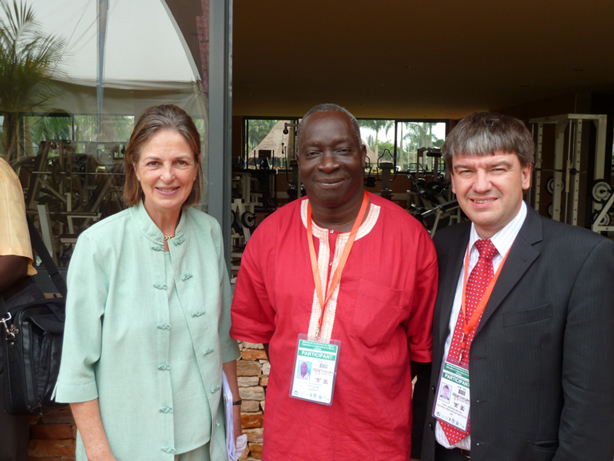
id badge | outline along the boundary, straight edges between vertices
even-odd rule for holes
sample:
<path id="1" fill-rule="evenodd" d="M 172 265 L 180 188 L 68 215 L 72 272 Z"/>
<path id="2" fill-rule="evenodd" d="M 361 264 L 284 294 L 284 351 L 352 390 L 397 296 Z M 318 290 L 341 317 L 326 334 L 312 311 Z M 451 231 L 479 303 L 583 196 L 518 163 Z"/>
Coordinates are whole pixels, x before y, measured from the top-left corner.
<path id="1" fill-rule="evenodd" d="M 290 393 L 290 397 L 330 406 L 332 403 L 337 370 L 340 346 L 341 342 L 337 340 L 326 342 L 311 340 L 304 334 L 299 334 L 296 350 Z"/>
<path id="2" fill-rule="evenodd" d="M 465 369 L 458 365 L 445 361 L 439 381 L 435 402 L 432 415 L 436 418 L 460 429 L 466 432 L 468 423 L 470 408 L 469 370 Z"/>

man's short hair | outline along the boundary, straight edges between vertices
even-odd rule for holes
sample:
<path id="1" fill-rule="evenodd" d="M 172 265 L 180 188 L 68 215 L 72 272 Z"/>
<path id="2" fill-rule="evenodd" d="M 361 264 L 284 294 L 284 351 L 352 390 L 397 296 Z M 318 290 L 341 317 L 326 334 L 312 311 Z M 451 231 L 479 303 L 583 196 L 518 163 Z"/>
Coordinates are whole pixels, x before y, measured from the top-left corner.
<path id="1" fill-rule="evenodd" d="M 471 115 L 461 120 L 448 135 L 442 146 L 441 150 L 448 169 L 452 174 L 452 159 L 456 156 L 483 156 L 494 155 L 498 152 L 513 154 L 517 155 L 522 166 L 526 166 L 534 163 L 534 144 L 531 132 L 526 127 L 523 122 L 516 118 L 503 114 L 492 112 L 479 112 Z"/>
<path id="2" fill-rule="evenodd" d="M 362 145 L 362 141 L 360 132 L 360 128 L 356 119 L 348 110 L 338 105 L 330 103 L 326 103 L 317 105 L 310 109 L 304 116 L 300 122 L 298 126 L 297 133 L 297 144 L 299 143 L 302 132 L 303 125 L 309 116 L 316 112 L 337 111 L 342 112 L 348 116 L 351 120 L 352 126 L 354 132 L 358 138 L 361 145 Z"/>

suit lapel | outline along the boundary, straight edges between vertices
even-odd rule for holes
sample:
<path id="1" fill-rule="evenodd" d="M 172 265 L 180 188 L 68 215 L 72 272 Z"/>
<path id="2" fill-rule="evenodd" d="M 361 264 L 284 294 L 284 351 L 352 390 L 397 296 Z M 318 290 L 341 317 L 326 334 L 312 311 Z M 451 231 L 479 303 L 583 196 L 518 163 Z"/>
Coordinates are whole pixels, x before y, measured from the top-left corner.
<path id="1" fill-rule="evenodd" d="M 450 242 L 449 247 L 451 250 L 446 253 L 446 262 L 440 263 L 443 267 L 443 271 L 440 275 L 441 279 L 439 286 L 441 295 L 439 320 L 439 336 L 442 349 L 448 334 L 448 328 L 458 281 L 462 268 L 471 228 L 469 224 L 462 227 L 459 226 L 459 232 L 454 242 Z"/>
<path id="2" fill-rule="evenodd" d="M 515 240 L 510 250 L 509 254 L 488 302 L 476 331 L 476 335 L 479 333 L 483 326 L 493 314 L 510 292 L 516 285 L 538 256 L 540 252 L 538 248 L 535 244 L 542 240 L 542 231 L 541 218 L 532 208 L 528 207 L 526 219 Z"/>

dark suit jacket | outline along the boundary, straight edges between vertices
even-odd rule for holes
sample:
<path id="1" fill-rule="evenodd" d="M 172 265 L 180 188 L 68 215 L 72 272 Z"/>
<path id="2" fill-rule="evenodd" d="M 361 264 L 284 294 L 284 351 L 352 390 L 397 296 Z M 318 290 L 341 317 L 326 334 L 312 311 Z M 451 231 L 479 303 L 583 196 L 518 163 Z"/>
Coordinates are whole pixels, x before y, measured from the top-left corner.
<path id="1" fill-rule="evenodd" d="M 471 347 L 469 364 L 471 395 L 471 461 L 573 461 L 612 461 L 614 457 L 614 242 L 587 230 L 559 223 L 540 216 L 529 207 L 526 219 L 512 247 L 483 315 Z M 435 420 L 431 415 L 436 386 L 439 378 L 453 300 L 469 239 L 470 222 L 440 230 L 435 237 L 440 272 L 439 289 L 433 326 L 433 362 L 428 400 L 428 413 L 422 450 L 422 461 L 433 461 L 435 444 L 434 432 Z"/>

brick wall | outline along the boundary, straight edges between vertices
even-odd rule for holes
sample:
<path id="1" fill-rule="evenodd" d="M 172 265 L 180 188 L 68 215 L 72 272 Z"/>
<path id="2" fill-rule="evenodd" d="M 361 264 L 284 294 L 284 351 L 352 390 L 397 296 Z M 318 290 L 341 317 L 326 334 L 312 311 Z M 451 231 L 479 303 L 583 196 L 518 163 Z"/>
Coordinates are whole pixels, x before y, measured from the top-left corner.
<path id="1" fill-rule="evenodd" d="M 243 401 L 242 408 L 242 423 L 245 433 L 248 437 L 248 448 L 240 459 L 245 460 L 255 460 L 261 458 L 262 449 L 264 400 L 270 366 L 268 362 L 262 344 L 240 343 L 241 357 L 237 363 L 238 378 L 240 390 L 240 396 Z M 33 416 L 31 420 L 31 438 L 29 448 L 29 461 L 74 461 L 76 427 L 69 409 L 66 407 L 45 412 L 42 416 Z"/>
<path id="2" fill-rule="evenodd" d="M 74 461 L 76 427 L 69 408 L 64 407 L 45 412 L 42 416 L 33 416 L 31 420 L 31 438 L 29 446 L 29 459 L 32 461 Z"/>
<path id="3" fill-rule="evenodd" d="M 244 432 L 248 438 L 248 448 L 240 459 L 252 460 L 261 458 L 263 435 L 263 413 L 265 406 L 265 390 L 268 383 L 268 377 L 270 369 L 270 364 L 266 359 L 266 355 L 261 344 L 244 343 L 240 342 L 241 357 L 237 363 L 237 369 L 239 390 L 242 401 L 242 424 Z"/>

